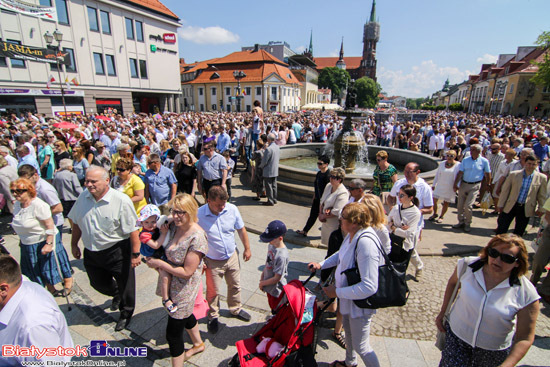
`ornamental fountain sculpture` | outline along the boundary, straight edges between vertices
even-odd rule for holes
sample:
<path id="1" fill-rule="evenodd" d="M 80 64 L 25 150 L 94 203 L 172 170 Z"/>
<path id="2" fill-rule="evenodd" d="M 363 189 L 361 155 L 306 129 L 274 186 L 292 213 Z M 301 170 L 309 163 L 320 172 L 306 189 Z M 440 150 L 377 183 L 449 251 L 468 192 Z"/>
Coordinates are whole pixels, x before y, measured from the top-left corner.
<path id="1" fill-rule="evenodd" d="M 334 155 L 334 167 L 343 167 L 347 174 L 353 173 L 358 156 L 361 160 L 366 153 L 365 150 L 366 144 L 361 133 L 353 129 L 352 122 L 352 117 L 361 117 L 363 112 L 355 110 L 356 100 L 356 91 L 353 79 L 348 87 L 346 98 L 345 109 L 336 113 L 340 116 L 344 116 L 345 118 L 342 129 L 338 133 L 333 143 Z"/>

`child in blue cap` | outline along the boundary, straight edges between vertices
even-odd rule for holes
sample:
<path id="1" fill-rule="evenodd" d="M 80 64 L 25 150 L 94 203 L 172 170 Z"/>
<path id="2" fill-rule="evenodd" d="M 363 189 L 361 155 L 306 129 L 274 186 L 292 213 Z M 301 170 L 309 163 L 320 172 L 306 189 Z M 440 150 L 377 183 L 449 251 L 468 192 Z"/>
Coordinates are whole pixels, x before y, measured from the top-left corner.
<path id="1" fill-rule="evenodd" d="M 289 261 L 289 255 L 288 250 L 283 241 L 283 238 L 287 231 L 286 225 L 282 221 L 274 220 L 268 224 L 267 228 L 260 236 L 260 241 L 269 243 L 266 263 L 260 279 L 259 286 L 260 290 L 267 293 L 268 302 L 271 310 L 275 310 L 279 303 L 282 295 L 283 287 L 286 283 L 287 268 Z"/>

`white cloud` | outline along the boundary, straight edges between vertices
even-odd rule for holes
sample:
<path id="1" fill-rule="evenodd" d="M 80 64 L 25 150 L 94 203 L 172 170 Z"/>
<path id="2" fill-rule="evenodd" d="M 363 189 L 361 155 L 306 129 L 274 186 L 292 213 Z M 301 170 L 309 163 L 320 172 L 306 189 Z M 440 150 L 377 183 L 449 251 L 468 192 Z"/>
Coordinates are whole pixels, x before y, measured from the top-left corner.
<path id="1" fill-rule="evenodd" d="M 451 84 L 459 83 L 467 79 L 469 75 L 474 74 L 473 72 L 466 70 L 461 70 L 455 67 L 444 67 L 436 65 L 432 60 L 427 60 L 418 65 L 412 66 L 410 72 L 406 72 L 402 70 L 391 70 L 381 67 L 378 72 L 378 81 L 382 87 L 390 96 L 394 95 L 410 97 L 425 97 L 441 89 L 447 77 Z"/>
<path id="2" fill-rule="evenodd" d="M 185 26 L 178 30 L 178 36 L 184 40 L 199 44 L 209 44 L 214 45 L 232 43 L 236 42 L 240 39 L 238 35 L 228 30 L 218 26 L 206 27 Z"/>
<path id="3" fill-rule="evenodd" d="M 329 52 L 329 57 L 337 57 L 339 56 L 339 52 L 336 50 L 332 50 L 334 51 Z"/>
<path id="4" fill-rule="evenodd" d="M 306 47 L 302 45 L 300 46 L 299 46 L 295 49 L 295 53 L 296 52 L 300 54 L 303 53 L 306 49 Z"/>
<path id="5" fill-rule="evenodd" d="M 487 64 L 496 63 L 498 56 L 485 53 L 482 57 L 479 57 L 475 60 L 479 63 L 483 64 Z"/>

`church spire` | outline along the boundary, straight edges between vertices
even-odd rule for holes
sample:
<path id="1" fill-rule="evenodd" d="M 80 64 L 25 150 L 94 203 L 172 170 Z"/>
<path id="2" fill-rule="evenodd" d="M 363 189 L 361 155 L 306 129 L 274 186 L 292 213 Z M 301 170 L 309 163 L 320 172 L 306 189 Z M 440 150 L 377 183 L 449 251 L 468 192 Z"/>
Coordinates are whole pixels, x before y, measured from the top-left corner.
<path id="1" fill-rule="evenodd" d="M 374 0 L 373 1 L 370 17 L 369 22 L 376 22 L 376 9 L 375 11 L 376 1 Z"/>
<path id="2" fill-rule="evenodd" d="M 343 41 L 344 37 L 342 37 L 341 46 L 339 57 L 340 60 L 343 60 L 344 58 L 344 50 Z"/>
<path id="3" fill-rule="evenodd" d="M 312 56 L 313 54 L 313 48 L 312 33 L 312 28 L 311 30 L 310 37 L 309 48 L 309 52 Z"/>

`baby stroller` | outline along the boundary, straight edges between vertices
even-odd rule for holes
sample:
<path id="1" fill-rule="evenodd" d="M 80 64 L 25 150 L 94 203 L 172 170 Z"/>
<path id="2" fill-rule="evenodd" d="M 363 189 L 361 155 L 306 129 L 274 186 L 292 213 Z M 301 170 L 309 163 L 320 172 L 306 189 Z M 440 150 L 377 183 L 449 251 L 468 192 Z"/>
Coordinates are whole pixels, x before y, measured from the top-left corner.
<path id="1" fill-rule="evenodd" d="M 275 311 L 275 314 L 253 337 L 236 342 L 237 353 L 228 364 L 232 367 L 270 367 L 293 366 L 313 367 L 317 366 L 314 356 L 316 349 L 317 333 L 316 326 L 321 315 L 333 300 L 326 303 L 322 309 L 317 308 L 315 296 L 305 288 L 306 283 L 316 274 L 312 273 L 303 283 L 298 280 L 293 280 L 283 287 L 283 295 L 281 301 Z M 276 355 L 271 358 L 265 353 L 259 353 L 256 348 L 264 338 L 271 338 L 271 342 L 281 343 L 282 347 Z"/>

